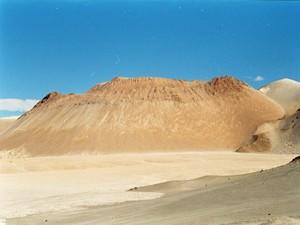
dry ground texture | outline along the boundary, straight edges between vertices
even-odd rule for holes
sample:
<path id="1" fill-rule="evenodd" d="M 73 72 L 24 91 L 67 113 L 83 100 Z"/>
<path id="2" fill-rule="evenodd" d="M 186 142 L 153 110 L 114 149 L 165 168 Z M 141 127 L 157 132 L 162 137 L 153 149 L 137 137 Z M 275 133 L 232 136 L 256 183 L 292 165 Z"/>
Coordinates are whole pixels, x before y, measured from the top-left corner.
<path id="1" fill-rule="evenodd" d="M 240 154 L 232 152 L 190 152 L 188 153 L 155 153 L 133 154 L 85 155 L 50 157 L 18 158 L 3 158 L 0 162 L 0 181 L 1 185 L 0 194 L 0 218 L 16 218 L 7 221 L 7 224 L 31 224 L 44 224 L 44 219 L 48 219 L 47 224 L 77 224 L 86 224 L 107 224 L 111 224 L 108 215 L 113 217 L 117 214 L 126 216 L 122 211 L 114 210 L 105 212 L 95 211 L 89 207 L 120 202 L 156 198 L 162 195 L 156 192 L 127 192 L 131 188 L 175 180 L 186 180 L 206 176 L 224 176 L 242 174 L 275 167 L 289 162 L 294 156 L 290 155 L 248 154 Z M 208 190 L 212 190 L 213 186 L 219 187 L 220 182 L 210 183 Z M 135 210 L 139 216 L 139 211 L 135 209 L 129 216 L 133 218 Z M 165 206 L 165 201 L 162 197 L 161 207 Z M 192 206 L 201 210 L 201 204 L 197 207 L 191 202 Z M 161 201 L 157 199 L 156 206 L 158 207 Z M 190 207 L 187 202 L 181 207 Z M 34 216 L 23 217 L 32 213 Z M 247 184 L 242 189 L 247 190 Z M 232 194 L 238 190 L 232 189 Z M 133 220 L 127 224 L 134 224 Z M 126 224 L 123 219 L 121 222 Z M 201 186 L 197 184 L 197 188 Z"/>

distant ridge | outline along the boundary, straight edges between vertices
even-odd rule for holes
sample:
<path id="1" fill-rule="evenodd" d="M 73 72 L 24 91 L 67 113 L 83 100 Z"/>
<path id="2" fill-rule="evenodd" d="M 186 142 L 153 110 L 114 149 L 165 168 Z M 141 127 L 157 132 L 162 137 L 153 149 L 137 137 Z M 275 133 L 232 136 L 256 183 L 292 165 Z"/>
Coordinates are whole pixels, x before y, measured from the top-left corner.
<path id="1" fill-rule="evenodd" d="M 261 88 L 260 91 L 262 92 L 280 104 L 285 110 L 288 116 L 296 112 L 295 111 L 299 108 L 300 108 L 300 82 L 293 80 L 285 78 L 273 82 Z"/>
<path id="2" fill-rule="evenodd" d="M 260 92 L 250 87 L 246 84 L 229 76 L 222 76 L 207 82 L 199 81 L 187 81 L 154 77 L 121 78 L 117 77 L 108 82 L 97 84 L 85 93 L 80 95 L 74 94 L 62 94 L 55 92 L 50 93 L 37 103 L 35 107 L 16 121 L 10 129 L 0 136 L 0 150 L 22 149 L 33 155 L 47 155 L 84 152 L 132 152 L 155 151 L 177 151 L 209 149 L 225 149 L 232 150 L 239 147 L 250 138 L 252 134 L 260 124 L 284 117 L 284 111 L 280 106 Z"/>

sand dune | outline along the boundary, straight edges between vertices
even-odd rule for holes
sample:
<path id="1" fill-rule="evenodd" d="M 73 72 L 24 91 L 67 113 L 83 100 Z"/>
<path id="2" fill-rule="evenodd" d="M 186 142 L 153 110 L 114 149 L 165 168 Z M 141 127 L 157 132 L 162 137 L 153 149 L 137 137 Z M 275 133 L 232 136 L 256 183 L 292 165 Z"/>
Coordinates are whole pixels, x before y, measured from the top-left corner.
<path id="1" fill-rule="evenodd" d="M 295 225 L 300 223 L 300 191 L 299 187 L 300 183 L 300 158 L 298 160 L 283 166 L 268 170 L 263 170 L 250 174 L 234 176 L 209 176 L 197 179 L 185 181 L 167 182 L 135 189 L 134 192 L 139 193 L 142 191 L 162 192 L 167 194 L 160 198 L 152 200 L 123 203 L 109 206 L 95 207 L 73 212 L 64 212 L 42 213 L 35 215 L 7 220 L 7 225 L 22 224 L 40 224 L 47 220 L 47 224 L 54 225 L 62 224 L 66 225 L 101 224 L 105 225 L 116 224 L 120 225 L 124 224 L 141 225 L 145 224 L 150 225 L 154 224 L 169 225 L 179 224 L 192 225 L 246 225 L 284 225 Z"/>
<path id="2" fill-rule="evenodd" d="M 279 105 L 260 92 L 231 77 L 220 77 L 208 82 L 194 81 L 187 81 L 158 78 L 116 78 L 109 82 L 98 84 L 86 93 L 79 95 L 72 94 L 66 95 L 52 92 L 43 99 L 29 112 L 24 115 L 6 132 L 0 136 L 0 150 L 25 150 L 32 155 L 55 155 L 80 152 L 121 152 L 168 151 L 181 151 L 205 149 L 235 149 L 239 147 L 249 139 L 258 126 L 268 121 L 276 120 L 284 116 L 284 111 Z"/>
<path id="3" fill-rule="evenodd" d="M 286 79 L 284 79 L 272 83 L 262 88 L 261 90 L 270 97 L 279 103 L 286 111 L 287 113 L 284 119 L 263 124 L 258 128 L 253 137 L 249 142 L 249 143 L 239 148 L 238 152 L 263 152 L 286 153 L 300 153 L 300 83 L 298 82 Z"/>

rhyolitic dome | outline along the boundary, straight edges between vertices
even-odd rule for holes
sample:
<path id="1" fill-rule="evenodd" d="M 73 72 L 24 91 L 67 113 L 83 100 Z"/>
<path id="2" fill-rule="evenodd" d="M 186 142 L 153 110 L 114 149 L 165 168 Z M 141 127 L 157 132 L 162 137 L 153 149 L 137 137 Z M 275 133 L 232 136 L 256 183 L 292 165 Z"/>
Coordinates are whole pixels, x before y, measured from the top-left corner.
<path id="1" fill-rule="evenodd" d="M 18 119 L 10 129 L 0 136 L 0 150 L 22 149 L 33 155 L 47 155 L 86 152 L 127 152 L 210 150 L 214 149 L 231 150 L 238 148 L 249 139 L 258 126 L 268 121 L 276 120 L 284 116 L 284 111 L 281 106 L 260 92 L 233 77 L 223 76 L 207 82 L 199 81 L 189 81 L 149 77 L 127 78 L 115 78 L 108 82 L 98 84 L 83 94 L 60 94 L 56 92 L 50 93 L 44 98 L 31 110 Z"/>

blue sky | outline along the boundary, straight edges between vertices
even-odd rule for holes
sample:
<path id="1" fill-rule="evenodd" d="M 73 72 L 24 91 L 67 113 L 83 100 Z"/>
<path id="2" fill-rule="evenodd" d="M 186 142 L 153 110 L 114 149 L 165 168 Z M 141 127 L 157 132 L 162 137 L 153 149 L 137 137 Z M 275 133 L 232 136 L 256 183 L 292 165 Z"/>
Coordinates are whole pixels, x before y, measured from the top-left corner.
<path id="1" fill-rule="evenodd" d="M 5 110 L 3 99 L 14 98 L 13 104 L 19 105 L 16 101 L 23 99 L 39 99 L 51 91 L 82 93 L 97 83 L 105 81 L 117 76 L 157 76 L 184 79 L 207 79 L 224 74 L 230 74 L 256 87 L 283 77 L 300 80 L 300 1 L 187 1 L 163 0 L 159 1 L 75 0 L 0 0 L 0 116 L 19 114 L 20 108 Z"/>

